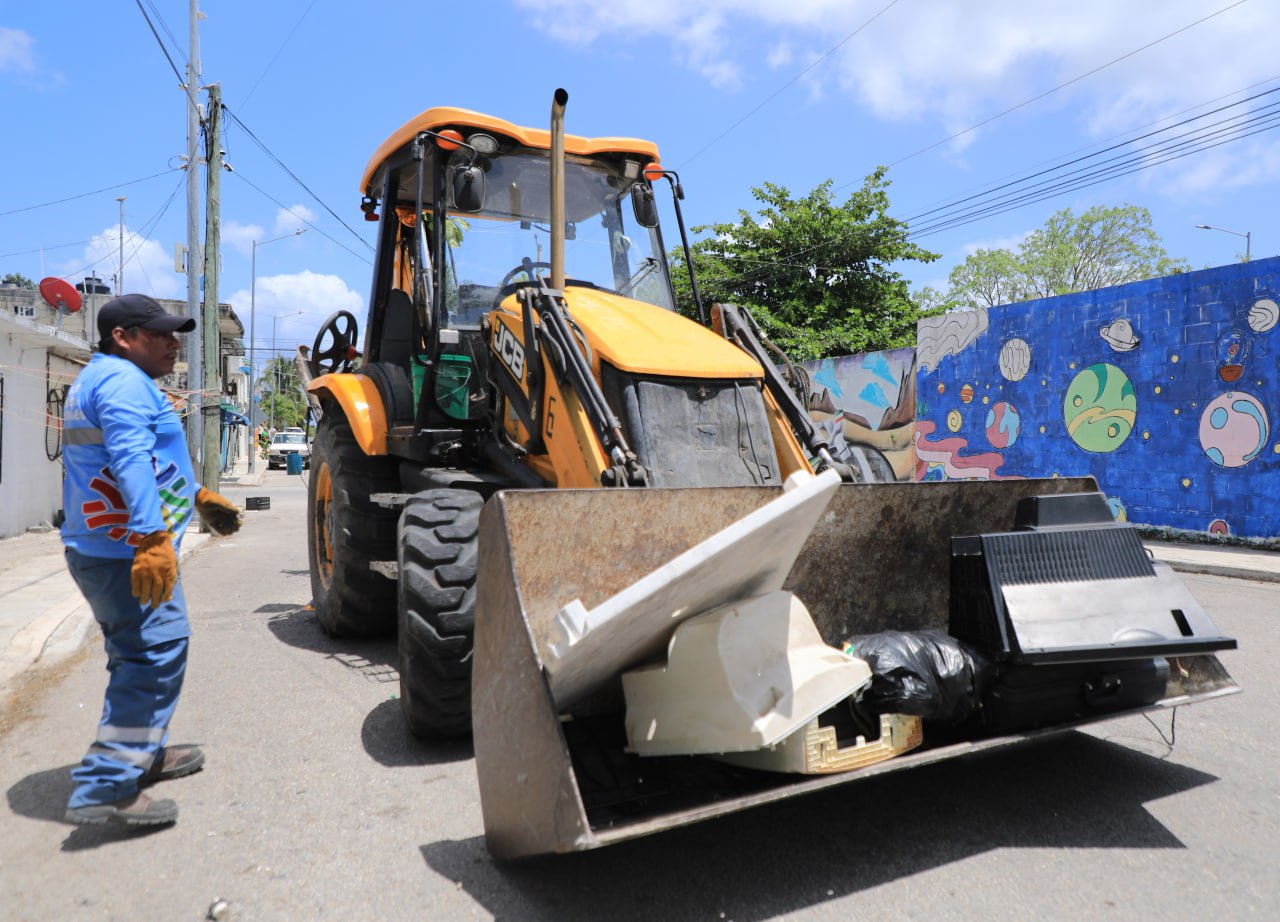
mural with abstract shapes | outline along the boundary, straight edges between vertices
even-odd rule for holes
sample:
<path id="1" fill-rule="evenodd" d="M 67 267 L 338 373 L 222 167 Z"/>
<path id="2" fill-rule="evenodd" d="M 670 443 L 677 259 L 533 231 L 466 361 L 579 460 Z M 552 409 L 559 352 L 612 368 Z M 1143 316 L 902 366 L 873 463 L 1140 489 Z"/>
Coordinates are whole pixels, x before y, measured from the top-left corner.
<path id="1" fill-rule="evenodd" d="M 915 349 L 906 348 L 806 363 L 801 366 L 809 376 L 811 385 L 810 416 L 864 481 L 909 481 L 913 479 L 916 463 L 913 444 L 916 412 L 916 387 Z"/>
<path id="2" fill-rule="evenodd" d="M 1280 258 L 1270 258 L 1072 295 L 929 318 L 918 326 L 917 418 L 914 429 L 916 480 L 985 479 L 1093 475 L 1118 519 L 1134 523 L 1248 538 L 1280 537 L 1280 447 L 1274 423 L 1280 413 Z"/>

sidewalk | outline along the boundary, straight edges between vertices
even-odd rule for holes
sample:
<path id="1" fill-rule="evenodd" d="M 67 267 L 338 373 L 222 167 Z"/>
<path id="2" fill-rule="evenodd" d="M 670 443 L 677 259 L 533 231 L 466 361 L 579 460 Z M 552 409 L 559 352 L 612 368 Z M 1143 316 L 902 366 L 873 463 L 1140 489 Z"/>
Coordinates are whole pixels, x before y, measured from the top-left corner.
<path id="1" fill-rule="evenodd" d="M 66 568 L 57 530 L 42 534 L 28 534 L 0 541 L 0 690 L 33 666 L 52 663 L 78 650 L 95 624 L 91 614 Z M 1280 553 L 1231 547 L 1147 541 L 1146 545 L 1157 559 L 1166 562 L 1176 571 L 1280 583 Z M 251 475 L 244 460 L 220 480 L 223 485 L 255 486 L 261 484 L 267 464 L 260 459 L 255 462 L 255 472 Z M 184 559 L 206 544 L 210 536 L 191 527 L 183 538 L 182 555 Z"/>
<path id="2" fill-rule="evenodd" d="M 37 665 L 50 664 L 77 651 L 96 624 L 91 612 L 67 570 L 58 530 L 45 533 L 32 533 L 0 540 L 0 691 L 25 671 Z M 260 485 L 267 463 L 259 459 L 254 474 L 248 474 L 246 461 L 239 462 L 231 472 L 221 478 L 222 485 Z M 186 558 L 207 543 L 211 536 L 191 526 L 182 539 L 182 559 Z"/>

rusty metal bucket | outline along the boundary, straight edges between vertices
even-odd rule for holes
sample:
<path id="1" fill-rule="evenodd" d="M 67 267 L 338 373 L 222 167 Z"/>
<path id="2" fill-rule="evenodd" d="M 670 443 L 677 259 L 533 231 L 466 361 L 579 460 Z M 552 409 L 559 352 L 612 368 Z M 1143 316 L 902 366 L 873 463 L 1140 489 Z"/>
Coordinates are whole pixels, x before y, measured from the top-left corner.
<path id="1" fill-rule="evenodd" d="M 542 668 L 552 617 L 575 598 L 590 608 L 778 495 L 772 488 L 707 488 L 675 490 L 553 490 L 498 493 L 481 514 L 472 701 L 475 750 L 487 847 L 501 859 L 590 849 L 872 776 L 1062 732 L 1083 722 L 991 738 L 925 747 L 849 773 L 815 777 L 756 772 L 693 756 L 641 758 L 626 752 L 621 682 L 575 705 L 571 713 L 558 713 Z M 1097 490 L 1091 478 L 965 483 L 843 484 L 802 550 L 784 586 L 804 601 L 826 643 L 837 645 L 852 634 L 947 626 L 949 604 L 950 538 L 955 535 L 1005 530 L 1013 526 L 1016 502 L 1028 496 Z M 1239 691 L 1215 656 L 1184 657 L 1156 707 L 1170 707 Z"/>

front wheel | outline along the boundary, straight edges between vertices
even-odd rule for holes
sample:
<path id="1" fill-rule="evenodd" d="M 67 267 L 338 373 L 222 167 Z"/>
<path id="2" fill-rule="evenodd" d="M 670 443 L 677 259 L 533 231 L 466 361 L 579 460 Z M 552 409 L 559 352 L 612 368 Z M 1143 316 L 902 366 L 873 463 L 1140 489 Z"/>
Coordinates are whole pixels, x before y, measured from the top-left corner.
<path id="1" fill-rule="evenodd" d="M 474 638 L 475 594 L 479 516 L 484 500 L 477 492 L 461 489 L 432 489 L 411 496 L 400 518 L 398 552 L 399 667 L 402 711 L 414 735 L 426 739 L 455 738 L 471 733 L 471 669 Z"/>
<path id="2" fill-rule="evenodd" d="M 394 493 L 399 491 L 398 466 L 393 458 L 365 455 L 339 405 L 328 405 L 317 428 L 312 460 L 312 473 L 308 480 L 308 546 L 313 599 L 318 619 L 324 631 L 335 636 L 370 636 L 390 633 L 395 627 L 396 583 L 371 568 L 372 561 L 389 561 L 395 554 L 397 510 L 372 503 L 373 493 Z"/>

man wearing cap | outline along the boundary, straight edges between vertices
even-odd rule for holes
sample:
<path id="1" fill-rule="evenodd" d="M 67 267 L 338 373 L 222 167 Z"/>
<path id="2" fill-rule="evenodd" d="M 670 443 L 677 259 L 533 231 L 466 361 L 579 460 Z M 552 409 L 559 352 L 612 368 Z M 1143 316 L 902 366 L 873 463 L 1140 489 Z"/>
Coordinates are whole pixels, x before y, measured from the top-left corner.
<path id="1" fill-rule="evenodd" d="M 172 372 L 179 350 L 178 332 L 191 332 L 195 319 L 168 314 L 158 302 L 142 294 L 127 294 L 110 300 L 98 313 L 99 348 L 69 390 L 64 406 L 64 522 L 61 533 L 70 572 L 88 601 L 105 637 L 109 679 L 96 741 L 72 773 L 76 786 L 68 804 L 67 820 L 79 823 L 165 824 L 175 822 L 178 808 L 172 800 L 150 799 L 139 787 L 199 771 L 205 757 L 197 746 L 167 746 L 167 731 L 182 685 L 190 631 L 177 564 L 180 541 L 194 509 L 215 534 L 231 534 L 239 528 L 239 510 L 225 498 L 197 484 L 178 415 L 153 380 Z"/>

